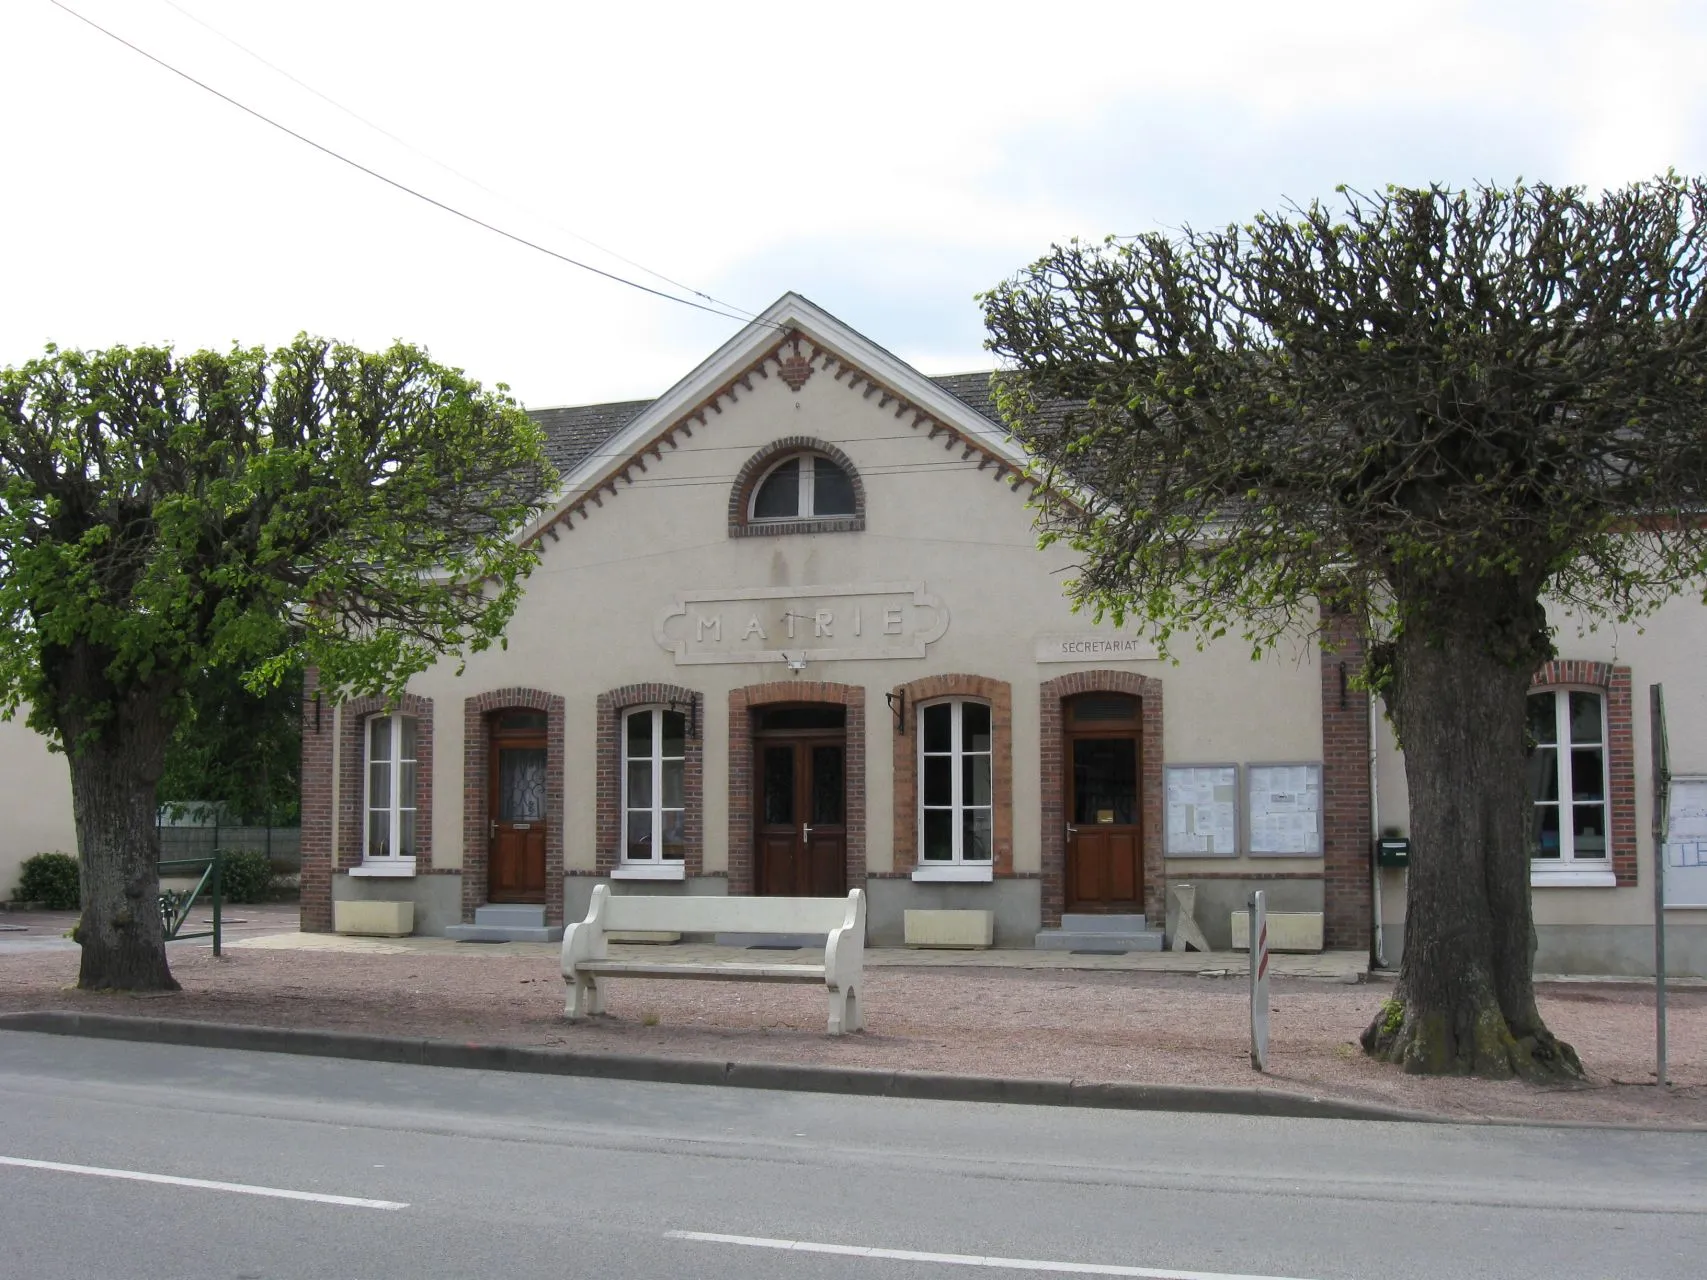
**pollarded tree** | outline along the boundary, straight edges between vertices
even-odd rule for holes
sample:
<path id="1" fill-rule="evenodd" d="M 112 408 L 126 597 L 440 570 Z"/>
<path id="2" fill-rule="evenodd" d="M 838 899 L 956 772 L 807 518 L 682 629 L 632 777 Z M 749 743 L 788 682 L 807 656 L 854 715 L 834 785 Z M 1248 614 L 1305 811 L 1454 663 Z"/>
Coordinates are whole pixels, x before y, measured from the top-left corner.
<path id="1" fill-rule="evenodd" d="M 1171 634 L 1243 634 L 1258 651 L 1328 608 L 1360 624 L 1371 647 L 1370 684 L 1382 693 L 1405 753 L 1413 849 L 1398 997 L 1404 1016 L 1379 1018 L 1363 1036 L 1367 1051 L 1416 1071 L 1580 1075 L 1576 1054 L 1547 1031 L 1533 997 L 1525 711 L 1530 676 L 1553 652 L 1544 599 L 1596 616 L 1634 617 L 1698 581 L 1707 553 L 1700 514 L 1707 505 L 1707 187 L 1674 175 L 1593 198 L 1570 188 L 1395 189 L 1261 215 L 1242 227 L 1061 247 L 983 298 L 1004 412 L 1074 502 L 1049 503 L 1050 530 L 1083 553 L 1075 593 L 1093 607 Z"/>
<path id="2" fill-rule="evenodd" d="M 27 702 L 31 725 L 68 753 L 82 869 L 81 987 L 172 990 L 157 906 L 156 790 L 174 728 L 191 704 L 192 685 L 213 670 L 240 671 L 258 689 L 312 663 L 331 694 L 392 692 L 444 653 L 485 648 L 500 638 L 535 556 L 510 539 L 555 481 L 537 429 L 502 388 L 494 393 L 404 344 L 376 354 L 305 337 L 273 353 L 251 348 L 178 357 L 165 348 L 58 351 L 0 374 L 0 703 L 8 713 Z"/>

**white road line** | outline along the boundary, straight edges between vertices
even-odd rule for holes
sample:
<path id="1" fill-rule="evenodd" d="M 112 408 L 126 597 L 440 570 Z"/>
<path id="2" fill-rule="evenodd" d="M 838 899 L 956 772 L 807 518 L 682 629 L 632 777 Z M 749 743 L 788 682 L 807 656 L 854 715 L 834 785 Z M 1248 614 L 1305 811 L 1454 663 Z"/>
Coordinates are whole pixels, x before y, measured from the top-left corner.
<path id="1" fill-rule="evenodd" d="M 0 1165 L 89 1176 L 292 1200 L 383 1210 L 399 1210 L 409 1207 L 407 1203 L 336 1195 L 244 1184 L 78 1165 L 5 1156 L 0 1156 Z"/>
<path id="2" fill-rule="evenodd" d="M 1143 1280 L 1293 1280 L 1297 1278 L 1183 1270 L 1177 1269 L 1010 1258 L 843 1245 L 690 1231 L 668 1231 L 665 1238 L 789 1251 L 829 1254 L 875 1259 L 1003 1269 L 1136 1278 Z"/>

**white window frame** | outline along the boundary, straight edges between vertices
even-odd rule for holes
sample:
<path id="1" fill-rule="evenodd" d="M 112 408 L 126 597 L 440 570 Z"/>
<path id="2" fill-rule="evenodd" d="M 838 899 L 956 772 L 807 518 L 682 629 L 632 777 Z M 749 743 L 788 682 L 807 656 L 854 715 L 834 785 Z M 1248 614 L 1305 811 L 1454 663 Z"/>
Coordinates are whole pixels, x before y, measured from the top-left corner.
<path id="1" fill-rule="evenodd" d="M 815 511 L 815 486 L 814 477 L 816 461 L 824 455 L 808 452 L 790 454 L 779 459 L 766 470 L 752 489 L 747 512 L 749 523 L 760 524 L 776 524 L 794 521 L 850 519 L 857 515 L 857 498 L 853 508 L 845 512 L 820 514 Z M 774 473 L 791 462 L 800 462 L 798 473 L 799 490 L 796 514 L 787 516 L 758 516 L 755 511 L 759 495 Z M 834 467 L 852 480 L 852 473 L 848 468 L 832 459 L 824 458 Z"/>
<path id="2" fill-rule="evenodd" d="M 636 715 L 651 716 L 651 792 L 648 805 L 634 805 L 635 810 L 651 809 L 651 849 L 659 852 L 663 847 L 663 821 L 666 808 L 663 804 L 663 763 L 678 760 L 682 762 L 684 790 L 682 812 L 685 837 L 687 803 L 686 784 L 686 715 L 680 708 L 652 705 L 624 709 L 619 719 L 618 748 L 620 783 L 619 861 L 613 869 L 613 878 L 679 880 L 685 879 L 685 860 L 664 858 L 630 859 L 628 838 L 630 806 L 629 783 L 629 720 Z M 683 756 L 663 756 L 663 715 L 670 712 L 684 716 Z"/>
<path id="3" fill-rule="evenodd" d="M 920 881 L 991 882 L 994 877 L 994 822 L 997 798 L 995 792 L 995 720 L 993 708 L 987 700 L 971 696 L 936 699 L 915 707 L 916 765 L 916 857 L 911 879 Z M 925 763 L 928 756 L 945 756 L 950 760 L 951 796 L 950 812 L 953 855 L 950 860 L 925 860 Z M 987 809 L 990 815 L 991 847 L 988 859 L 966 859 L 964 847 L 964 814 L 969 809 Z M 965 804 L 963 762 L 968 755 L 985 757 L 989 761 L 990 803 L 986 806 Z M 990 712 L 990 747 L 988 751 L 968 752 L 964 749 L 963 708 L 967 705 L 981 706 Z M 927 711 L 944 705 L 951 708 L 950 752 L 925 752 L 924 718 Z"/>
<path id="4" fill-rule="evenodd" d="M 1612 863 L 1613 801 L 1610 773 L 1609 697 L 1603 688 L 1577 685 L 1557 685 L 1530 690 L 1526 697 L 1551 697 L 1555 707 L 1555 769 L 1559 800 L 1560 852 L 1557 858 L 1531 858 L 1531 887 L 1615 887 L 1616 875 Z M 1576 806 L 1567 785 L 1566 758 L 1573 748 L 1596 747 L 1600 750 L 1603 770 L 1601 804 L 1606 835 L 1606 851 L 1599 857 L 1577 857 L 1574 848 L 1574 826 L 1568 811 Z M 1600 739 L 1598 744 L 1571 743 L 1569 717 L 1569 696 L 1575 692 L 1596 697 L 1600 704 Z M 1531 801 L 1531 809 L 1540 807 L 1539 802 Z"/>
<path id="5" fill-rule="evenodd" d="M 418 717 L 395 714 L 369 717 L 362 724 L 361 743 L 363 784 L 362 831 L 362 864 L 349 870 L 352 875 L 381 876 L 414 876 L 416 869 L 416 857 L 395 852 L 401 843 L 401 814 L 407 811 L 415 815 L 415 839 L 418 848 L 422 833 L 419 806 L 419 758 L 421 727 Z M 374 760 L 370 757 L 374 730 L 377 725 L 385 725 L 389 740 L 389 785 L 384 807 L 387 814 L 388 848 L 394 852 L 375 852 L 371 846 L 372 815 L 377 811 L 372 785 Z M 416 765 L 416 788 L 406 805 L 402 803 L 402 766 L 405 762 Z M 414 723 L 417 755 L 406 759 L 402 754 L 404 725 L 406 721 Z"/>

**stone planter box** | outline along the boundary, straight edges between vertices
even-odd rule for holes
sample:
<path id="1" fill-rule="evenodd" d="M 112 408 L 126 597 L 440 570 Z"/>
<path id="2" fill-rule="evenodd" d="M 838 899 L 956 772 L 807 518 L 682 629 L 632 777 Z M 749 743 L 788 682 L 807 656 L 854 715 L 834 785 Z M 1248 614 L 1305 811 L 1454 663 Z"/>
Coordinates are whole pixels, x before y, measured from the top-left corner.
<path id="1" fill-rule="evenodd" d="M 932 948 L 985 949 L 993 946 L 994 912 L 985 910 L 935 910 L 913 909 L 904 911 L 904 941 L 907 946 Z"/>
<path id="2" fill-rule="evenodd" d="M 1317 912 L 1271 912 L 1267 913 L 1270 951 L 1305 952 L 1319 952 L 1323 950 L 1324 914 Z M 1248 950 L 1250 946 L 1249 911 L 1236 911 L 1231 913 L 1232 947 L 1236 950 Z"/>
<path id="3" fill-rule="evenodd" d="M 374 901 L 348 900 L 333 902 L 334 932 L 341 934 L 394 937 L 410 935 L 413 931 L 415 904 L 411 901 Z"/>

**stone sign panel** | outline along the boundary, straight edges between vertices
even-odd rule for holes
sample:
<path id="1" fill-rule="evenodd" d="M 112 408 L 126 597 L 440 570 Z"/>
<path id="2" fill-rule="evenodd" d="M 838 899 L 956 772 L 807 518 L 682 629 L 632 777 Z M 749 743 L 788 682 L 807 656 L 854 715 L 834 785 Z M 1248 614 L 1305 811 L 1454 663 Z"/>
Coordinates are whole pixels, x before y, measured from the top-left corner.
<path id="1" fill-rule="evenodd" d="M 1150 641 L 1134 636 L 1112 632 L 1106 633 L 1084 632 L 1082 633 L 1041 635 L 1036 640 L 1036 662 L 1041 663 L 1124 661 L 1152 661 L 1160 658 L 1156 646 Z"/>
<path id="2" fill-rule="evenodd" d="M 678 594 L 676 603 L 660 617 L 655 629 L 656 640 L 682 664 L 784 662 L 796 657 L 811 661 L 906 658 L 924 658 L 928 645 L 942 637 L 950 621 L 946 606 L 920 583 L 883 583 L 862 585 L 743 588 Z"/>

